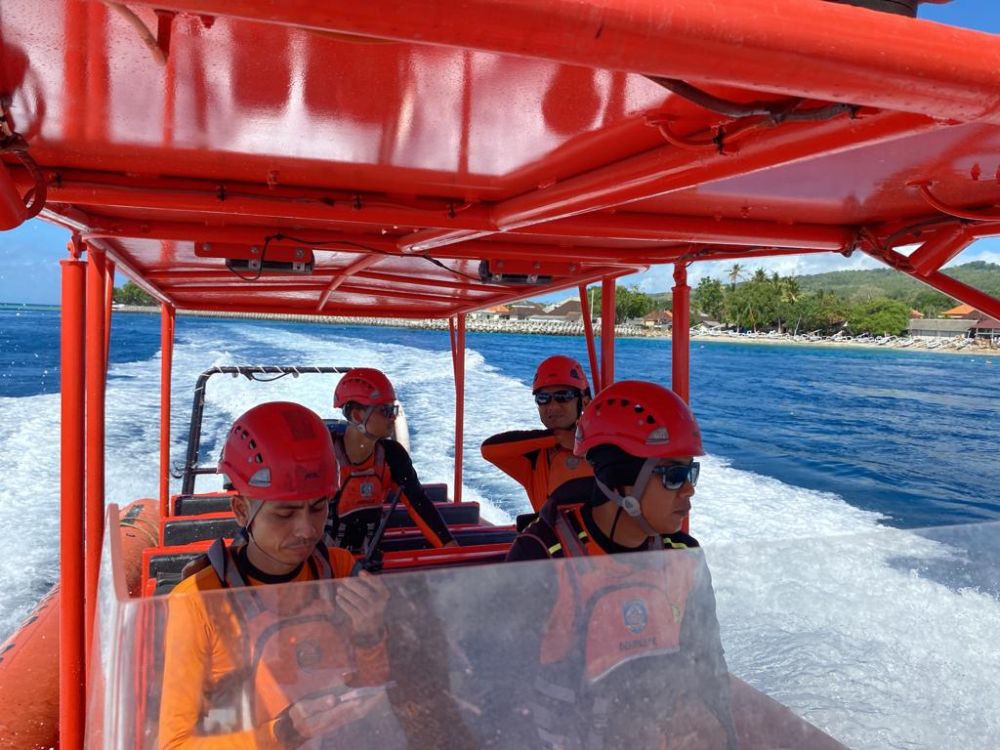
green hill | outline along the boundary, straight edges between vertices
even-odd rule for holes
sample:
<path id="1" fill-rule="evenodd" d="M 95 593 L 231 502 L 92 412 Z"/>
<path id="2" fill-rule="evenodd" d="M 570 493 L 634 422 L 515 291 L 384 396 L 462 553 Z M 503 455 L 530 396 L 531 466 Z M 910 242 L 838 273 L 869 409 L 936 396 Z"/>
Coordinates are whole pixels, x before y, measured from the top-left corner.
<path id="1" fill-rule="evenodd" d="M 801 292 L 832 292 L 845 299 L 857 301 L 885 297 L 902 301 L 932 316 L 959 303 L 955 300 L 939 293 L 909 276 L 889 268 L 869 270 L 852 270 L 829 272 L 795 277 Z M 1000 297 L 1000 265 L 979 261 L 975 261 L 943 270 L 945 274 L 996 297 Z M 672 294 L 668 291 L 650 294 L 657 306 L 669 305 Z M 727 278 L 722 278 L 723 283 L 728 284 Z"/>
<path id="2" fill-rule="evenodd" d="M 860 293 L 866 296 L 883 296 L 896 299 L 907 300 L 924 293 L 937 294 L 929 287 L 902 273 L 888 268 L 860 271 L 839 271 L 796 277 L 802 291 L 831 291 L 848 298 L 855 297 Z M 1000 266 L 982 261 L 977 261 L 945 269 L 943 273 L 991 295 L 1000 297 Z M 945 295 L 938 295 L 944 300 Z"/>

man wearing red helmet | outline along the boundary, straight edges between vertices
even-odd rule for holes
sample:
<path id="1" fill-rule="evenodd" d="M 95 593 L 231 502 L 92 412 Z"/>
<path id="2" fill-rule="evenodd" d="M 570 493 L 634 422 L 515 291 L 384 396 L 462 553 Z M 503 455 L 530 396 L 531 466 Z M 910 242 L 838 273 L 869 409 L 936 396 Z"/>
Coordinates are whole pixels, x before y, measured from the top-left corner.
<path id="1" fill-rule="evenodd" d="M 576 427 L 575 454 L 591 466 L 595 478 L 590 495 L 577 496 L 577 505 L 561 500 L 545 504 L 539 517 L 513 545 L 508 560 L 517 560 L 621 552 L 663 547 L 682 548 L 699 546 L 695 539 L 681 531 L 698 476 L 699 465 L 692 457 L 703 455 L 699 428 L 688 406 L 672 391 L 649 382 L 621 381 L 603 390 L 585 409 Z"/>
<path id="2" fill-rule="evenodd" d="M 219 538 L 207 554 L 211 564 L 179 583 L 169 595 L 159 733 L 160 748 L 298 747 L 312 738 L 335 733 L 368 715 L 385 697 L 383 685 L 389 677 L 383 617 L 388 595 L 383 583 L 366 573 L 350 579 L 354 559 L 345 549 L 327 549 L 322 540 L 331 492 L 337 485 L 336 464 L 325 423 L 313 412 L 297 403 L 273 402 L 256 406 L 237 419 L 227 435 L 218 469 L 236 489 L 231 506 L 246 539 L 231 546 Z M 336 589 L 273 586 L 279 584 L 342 578 Z M 212 711 L 222 728 L 209 732 L 206 722 Z M 288 665 L 288 653 L 298 654 L 298 667 Z M 232 596 L 221 596 L 222 589 L 232 590 Z"/>
<path id="3" fill-rule="evenodd" d="M 693 458 L 704 454 L 698 426 L 689 408 L 674 392 L 649 382 L 622 381 L 605 388 L 588 404 L 577 423 L 575 453 L 593 466 L 594 490 L 572 502 L 550 499 L 537 518 L 514 542 L 508 561 L 568 558 L 564 565 L 523 576 L 528 581 L 549 573 L 556 579 L 532 592 L 537 609 L 552 612 L 542 623 L 539 645 L 537 662 L 515 668 L 535 671 L 531 678 L 520 677 L 533 688 L 507 710 L 530 712 L 533 720 L 524 743 L 546 748 L 581 747 L 693 747 L 718 750 L 735 748 L 736 737 L 730 711 L 728 674 L 720 642 L 711 579 L 696 541 L 681 530 L 698 477 L 699 465 Z M 505 624 L 526 635 L 534 622 Z"/>
<path id="4" fill-rule="evenodd" d="M 534 512 L 538 512 L 549 497 L 568 498 L 589 494 L 593 485 L 593 476 L 588 462 L 573 454 L 573 443 L 576 424 L 591 396 L 588 380 L 580 363 L 567 356 L 557 355 L 545 359 L 539 366 L 534 377 L 532 390 L 544 430 L 525 430 L 502 433 L 488 438 L 481 446 L 482 456 L 520 483 L 525 489 Z"/>
<path id="5" fill-rule="evenodd" d="M 341 409 L 349 424 L 343 435 L 334 438 L 334 449 L 338 468 L 339 486 L 331 508 L 328 536 L 336 545 L 359 551 L 379 523 L 386 498 L 395 491 L 401 491 L 400 497 L 414 523 L 433 547 L 458 546 L 440 513 L 424 492 L 409 454 L 402 445 L 388 438 L 393 434 L 398 407 L 393 386 L 385 374 L 375 368 L 354 368 L 344 375 L 335 389 L 334 406 Z"/>

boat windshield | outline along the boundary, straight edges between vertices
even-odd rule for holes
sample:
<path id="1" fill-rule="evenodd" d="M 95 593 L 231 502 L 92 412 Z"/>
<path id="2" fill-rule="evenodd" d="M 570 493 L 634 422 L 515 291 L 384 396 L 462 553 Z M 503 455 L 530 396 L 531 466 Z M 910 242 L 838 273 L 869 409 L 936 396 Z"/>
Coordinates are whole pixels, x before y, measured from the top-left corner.
<path id="1" fill-rule="evenodd" d="M 361 591 L 370 601 L 385 600 L 384 629 L 358 599 L 359 583 L 340 580 L 234 588 L 127 600 L 108 575 L 103 579 L 98 641 L 89 705 L 88 748 L 222 747 L 489 748 L 691 747 L 696 748 L 980 747 L 999 746 L 1000 654 L 994 646 L 1000 620 L 1000 523 L 916 531 L 885 528 L 869 535 L 584 558 L 419 570 L 378 576 L 384 590 Z"/>

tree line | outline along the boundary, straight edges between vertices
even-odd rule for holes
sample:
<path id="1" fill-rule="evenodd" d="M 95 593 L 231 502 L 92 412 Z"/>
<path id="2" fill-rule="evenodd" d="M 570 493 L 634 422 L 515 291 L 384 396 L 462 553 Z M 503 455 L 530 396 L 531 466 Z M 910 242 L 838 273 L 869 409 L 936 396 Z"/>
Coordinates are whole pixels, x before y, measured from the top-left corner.
<path id="1" fill-rule="evenodd" d="M 891 298 L 870 287 L 863 287 L 848 295 L 828 290 L 804 291 L 796 277 L 784 277 L 774 272 L 769 276 L 761 268 L 744 281 L 744 268 L 739 264 L 735 264 L 727 271 L 728 283 L 709 277 L 703 278 L 692 293 L 692 310 L 718 322 L 743 330 L 830 334 L 843 330 L 853 334 L 898 335 L 905 332 L 915 300 Z"/>

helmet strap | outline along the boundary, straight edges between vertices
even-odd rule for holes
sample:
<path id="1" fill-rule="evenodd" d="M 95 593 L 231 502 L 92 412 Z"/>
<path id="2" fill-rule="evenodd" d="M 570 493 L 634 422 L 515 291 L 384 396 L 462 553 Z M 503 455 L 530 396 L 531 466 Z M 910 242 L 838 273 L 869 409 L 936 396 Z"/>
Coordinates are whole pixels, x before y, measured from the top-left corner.
<path id="1" fill-rule="evenodd" d="M 358 422 L 349 419 L 350 425 L 368 439 L 372 441 L 377 441 L 379 437 L 368 432 L 367 429 L 367 424 L 377 405 L 370 405 L 365 407 L 362 420 Z"/>
<path id="2" fill-rule="evenodd" d="M 647 543 L 650 548 L 655 548 L 655 540 L 659 535 L 654 529 L 642 513 L 640 500 L 658 462 L 656 458 L 648 458 L 644 463 L 634 484 L 632 493 L 624 497 L 595 477 L 595 482 L 602 493 L 628 515 L 648 537 Z M 621 513 L 618 513 L 615 519 L 615 525 Z"/>

